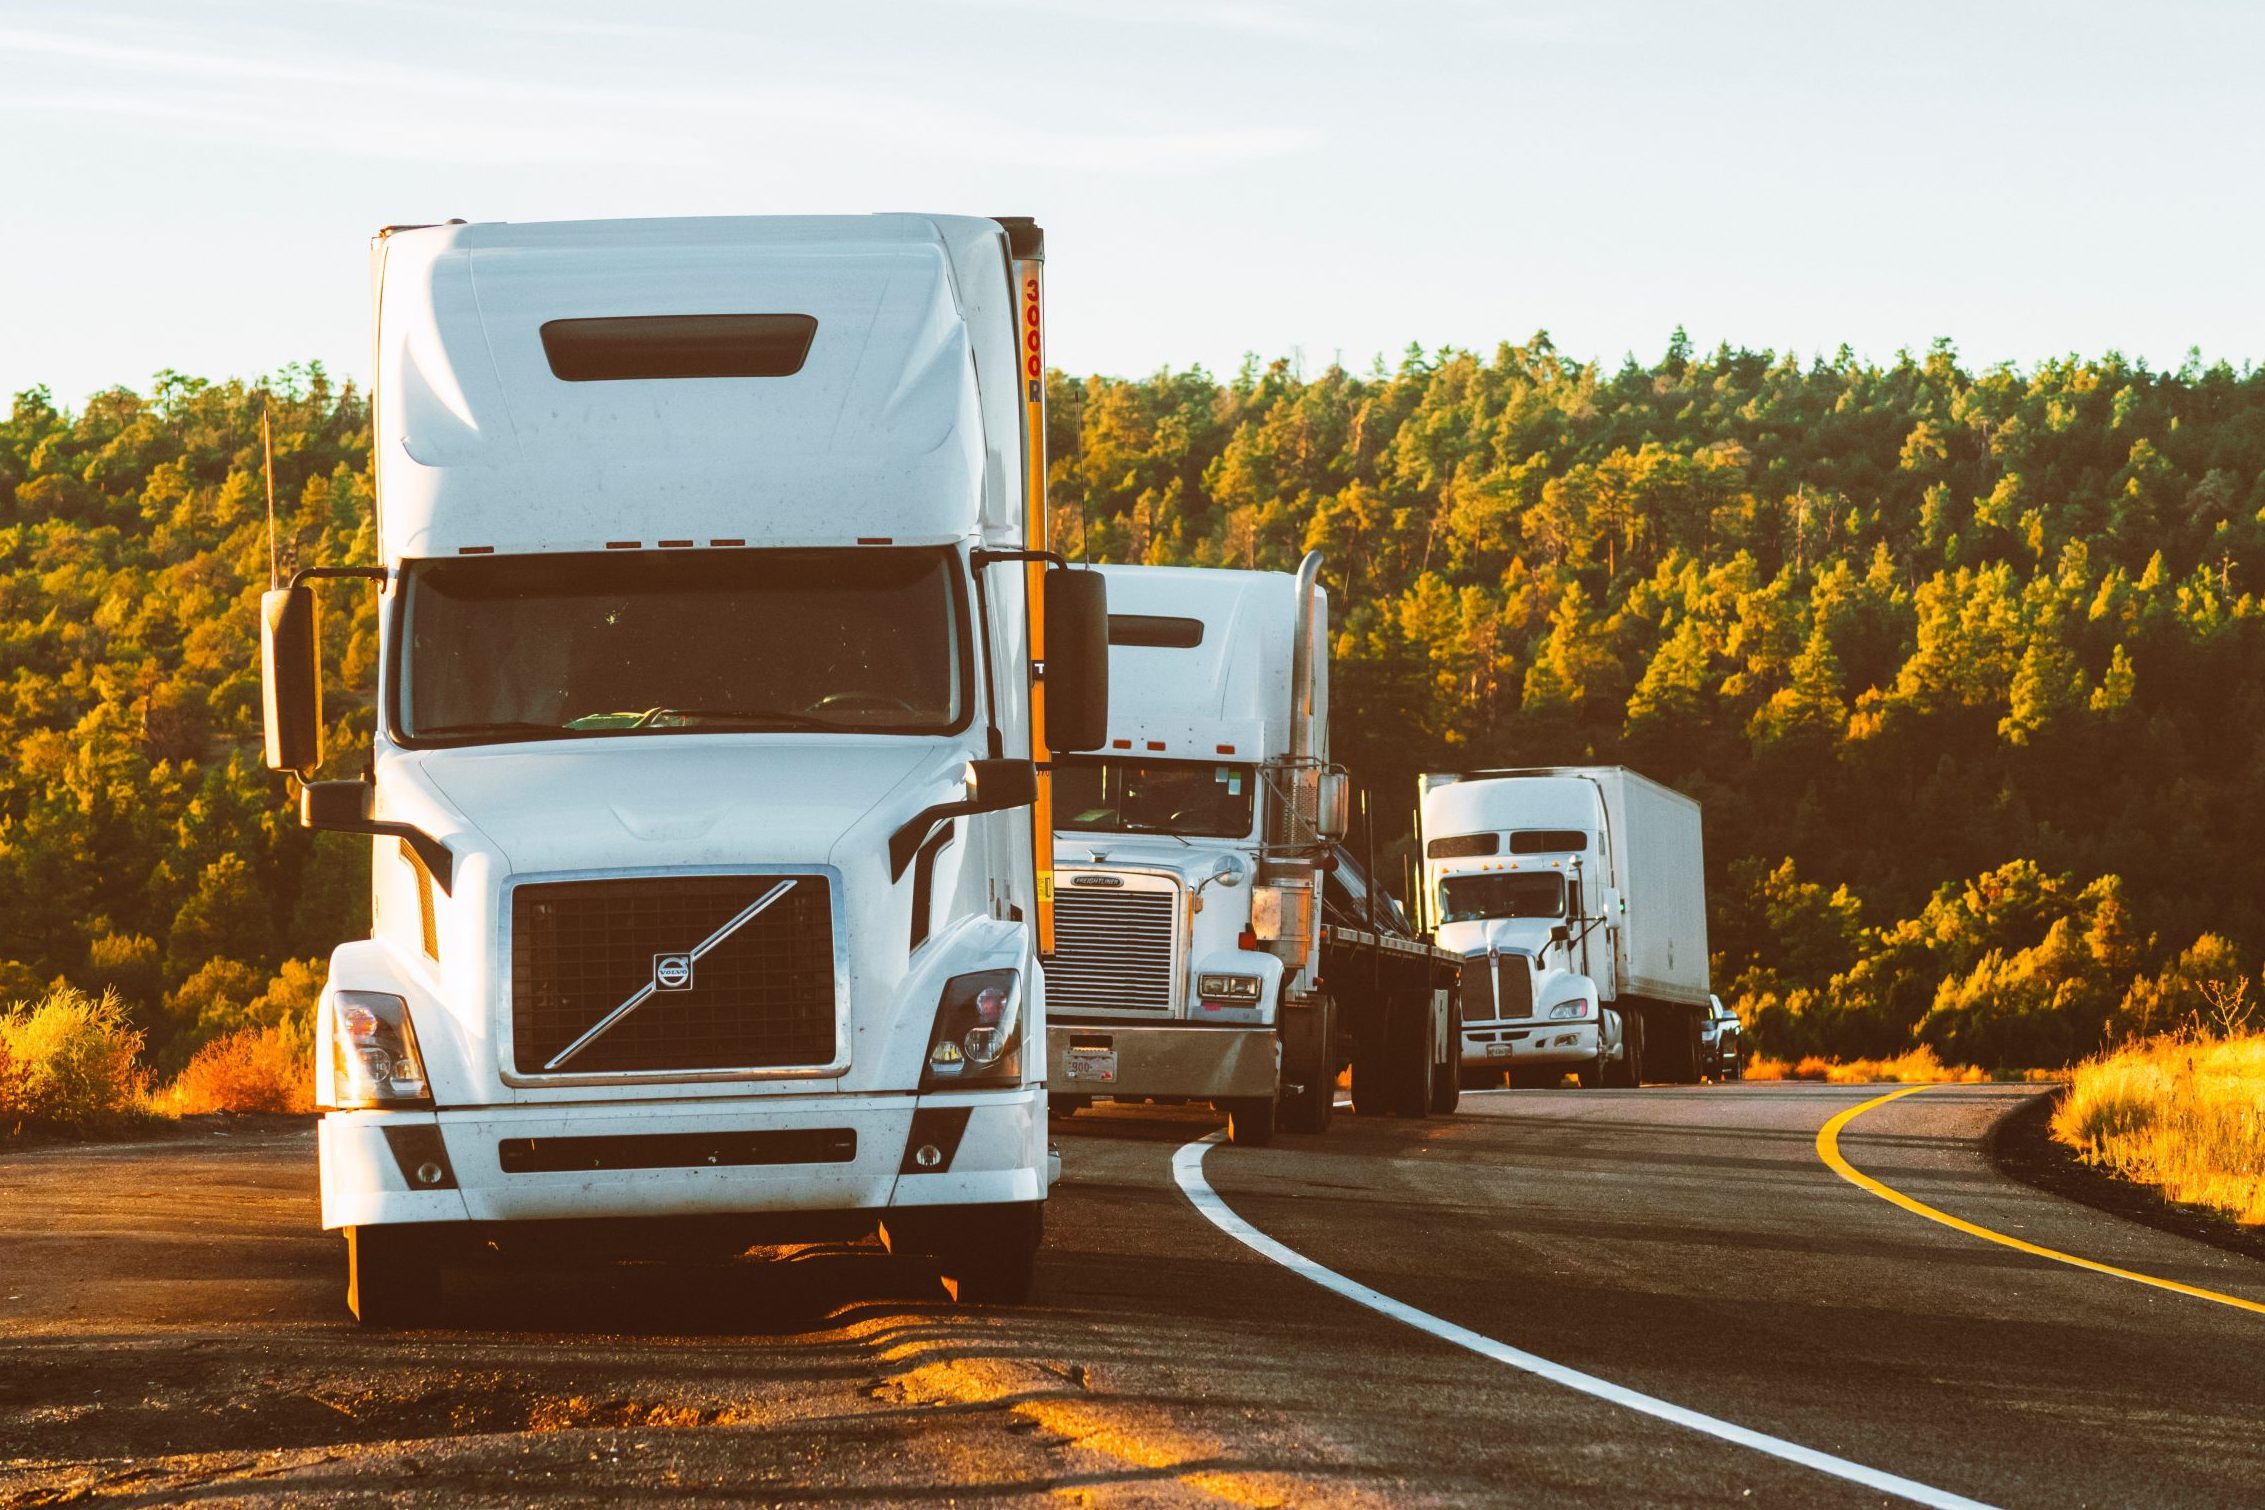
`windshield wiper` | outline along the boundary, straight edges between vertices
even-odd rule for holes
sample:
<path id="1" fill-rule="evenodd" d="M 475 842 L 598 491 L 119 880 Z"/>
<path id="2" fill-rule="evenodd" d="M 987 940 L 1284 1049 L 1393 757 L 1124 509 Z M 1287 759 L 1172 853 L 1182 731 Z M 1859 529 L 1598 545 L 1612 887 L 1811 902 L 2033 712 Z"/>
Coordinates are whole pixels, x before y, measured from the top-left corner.
<path id="1" fill-rule="evenodd" d="M 801 730 L 856 733 L 885 732 L 870 725 L 848 724 L 799 713 L 774 710 L 751 712 L 735 710 L 687 709 L 659 707 L 647 710 L 625 728 L 649 728 L 661 725 L 664 720 L 676 719 L 739 729 Z"/>
<path id="2" fill-rule="evenodd" d="M 472 737 L 515 734 L 533 734 L 545 736 L 558 736 L 572 731 L 559 725 L 525 721 L 496 721 L 492 722 L 473 722 L 424 727 L 414 730 L 411 737 L 418 739 Z"/>

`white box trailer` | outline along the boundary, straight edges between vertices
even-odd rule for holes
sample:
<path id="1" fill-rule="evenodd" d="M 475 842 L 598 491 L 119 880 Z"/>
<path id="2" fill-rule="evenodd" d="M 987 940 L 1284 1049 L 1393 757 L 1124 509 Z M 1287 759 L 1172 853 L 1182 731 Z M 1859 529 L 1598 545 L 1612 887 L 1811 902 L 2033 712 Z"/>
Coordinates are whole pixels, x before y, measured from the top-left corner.
<path id="1" fill-rule="evenodd" d="M 1697 1080 L 1701 1023 L 1710 1001 L 1701 807 L 1696 801 L 1624 767 L 1545 767 L 1426 775 L 1419 784 L 1426 910 L 1443 947 L 1465 954 L 1517 952 L 1538 963 L 1554 960 L 1592 979 L 1605 1015 L 1599 1041 L 1555 1042 L 1563 1033 L 1549 1024 L 1505 1016 L 1500 1030 L 1465 1028 L 1484 1042 L 1549 1043 L 1529 1060 L 1538 1076 L 1560 1065 L 1596 1074 L 1601 1081 Z M 1465 1064 L 1483 1063 L 1466 1043 Z"/>
<path id="2" fill-rule="evenodd" d="M 412 1320 L 438 1302 L 441 1264 L 491 1247 L 540 1253 L 586 1241 L 735 1244 L 862 1231 L 933 1257 L 964 1298 L 1015 1299 L 1027 1288 L 1051 1171 L 1045 1119 L 1043 955 L 1052 948 L 1050 756 L 1099 741 L 1106 716 L 1106 605 L 1100 578 L 1046 555 L 1041 232 L 1027 220 L 889 214 L 391 227 L 374 242 L 376 562 L 305 569 L 262 601 L 269 765 L 300 776 L 306 827 L 372 835 L 373 935 L 334 952 L 317 1019 L 322 1223 L 347 1235 L 350 1304 L 365 1323 Z M 324 781 L 312 576 L 372 579 L 380 591 L 380 687 L 371 760 L 360 779 Z"/>

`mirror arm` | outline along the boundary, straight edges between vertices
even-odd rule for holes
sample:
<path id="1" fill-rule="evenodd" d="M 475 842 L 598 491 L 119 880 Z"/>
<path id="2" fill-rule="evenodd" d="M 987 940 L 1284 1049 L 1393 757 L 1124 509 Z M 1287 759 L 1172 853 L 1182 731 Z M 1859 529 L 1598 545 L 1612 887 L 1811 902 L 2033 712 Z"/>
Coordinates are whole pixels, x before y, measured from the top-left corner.
<path id="1" fill-rule="evenodd" d="M 1060 553 L 1042 549 L 996 549 L 980 547 L 970 550 L 970 560 L 974 569 L 979 572 L 992 565 L 1013 562 L 1042 562 L 1065 568 L 1071 565 Z"/>
<path id="2" fill-rule="evenodd" d="M 892 882 L 900 879 L 937 824 L 956 818 L 993 810 L 974 797 L 929 806 L 909 819 L 890 836 L 889 845 Z"/>
<path id="3" fill-rule="evenodd" d="M 311 812 L 307 794 L 312 784 L 302 787 L 300 821 L 302 826 L 312 831 L 350 833 L 397 838 L 413 851 L 444 895 L 452 895 L 453 854 L 443 842 L 414 825 L 398 821 L 364 818 L 349 820 L 332 818 L 318 823 Z"/>
<path id="4" fill-rule="evenodd" d="M 289 577 L 288 587 L 297 588 L 307 581 L 321 579 L 329 580 L 352 579 L 367 580 L 383 584 L 389 580 L 388 569 L 378 566 L 342 566 L 330 567 L 316 566 L 299 568 Z"/>

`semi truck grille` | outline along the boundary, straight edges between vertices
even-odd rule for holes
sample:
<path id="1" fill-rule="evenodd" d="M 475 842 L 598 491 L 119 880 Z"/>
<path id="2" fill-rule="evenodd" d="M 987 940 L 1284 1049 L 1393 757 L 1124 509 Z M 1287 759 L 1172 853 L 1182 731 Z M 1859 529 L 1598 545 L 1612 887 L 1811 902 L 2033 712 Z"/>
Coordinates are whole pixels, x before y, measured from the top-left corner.
<path id="1" fill-rule="evenodd" d="M 1524 957 L 1508 954 L 1497 960 L 1478 954 L 1464 959 L 1461 975 L 1461 1004 L 1464 1023 L 1522 1019 L 1532 1016 L 1532 975 Z"/>
<path id="2" fill-rule="evenodd" d="M 624 879 L 521 885 L 512 898 L 511 997 L 514 1066 L 523 1075 L 696 1072 L 826 1065 L 836 1054 L 835 985 L 829 885 L 824 876 L 768 874 Z M 592 1031 L 633 1001 L 637 1004 L 593 1036 Z"/>
<path id="3" fill-rule="evenodd" d="M 1172 1011 L 1178 891 L 1088 891 L 1065 885 L 1057 891 L 1055 910 L 1055 955 L 1045 964 L 1048 1008 L 1168 1013 Z"/>

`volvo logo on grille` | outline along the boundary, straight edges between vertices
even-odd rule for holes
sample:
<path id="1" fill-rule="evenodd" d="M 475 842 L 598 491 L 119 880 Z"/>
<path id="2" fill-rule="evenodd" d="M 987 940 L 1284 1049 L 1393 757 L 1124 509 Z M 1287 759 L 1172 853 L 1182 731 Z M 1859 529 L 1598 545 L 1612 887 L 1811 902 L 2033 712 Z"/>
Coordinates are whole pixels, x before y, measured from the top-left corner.
<path id="1" fill-rule="evenodd" d="M 678 991 L 690 989 L 694 982 L 693 962 L 690 953 L 661 953 L 654 956 L 653 982 L 658 989 L 666 991 Z"/>
<path id="2" fill-rule="evenodd" d="M 1123 878 L 1112 875 L 1079 875 L 1071 878 L 1071 885 L 1076 886 L 1104 887 L 1121 888 L 1124 884 Z"/>

